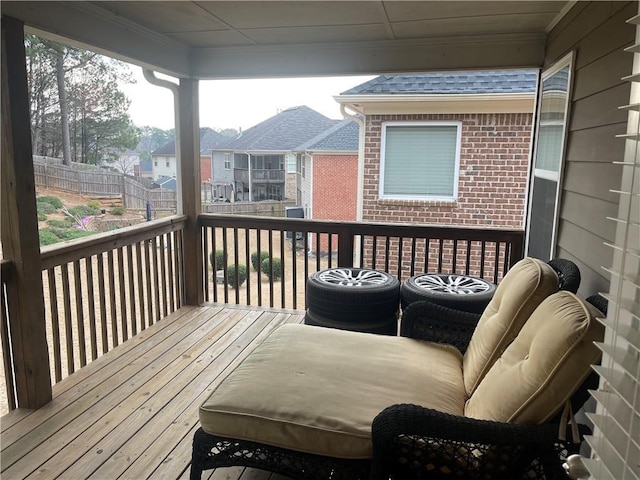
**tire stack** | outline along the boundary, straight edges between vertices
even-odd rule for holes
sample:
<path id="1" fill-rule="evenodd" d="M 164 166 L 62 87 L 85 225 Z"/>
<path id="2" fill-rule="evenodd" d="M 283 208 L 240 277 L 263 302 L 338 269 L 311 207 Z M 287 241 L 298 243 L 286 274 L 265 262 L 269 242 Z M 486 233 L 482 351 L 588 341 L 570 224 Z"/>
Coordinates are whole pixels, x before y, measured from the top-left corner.
<path id="1" fill-rule="evenodd" d="M 446 274 L 422 274 L 410 277 L 403 282 L 401 289 L 401 305 L 403 309 L 415 301 L 426 300 L 445 307 L 472 313 L 482 313 L 495 293 L 496 285 L 483 279 L 464 275 Z"/>
<path id="2" fill-rule="evenodd" d="M 313 273 L 307 280 L 306 298 L 308 307 L 304 324 L 355 331 L 391 335 L 397 335 L 400 292 L 400 285 L 397 279 L 385 272 L 358 268 L 334 268 Z"/>

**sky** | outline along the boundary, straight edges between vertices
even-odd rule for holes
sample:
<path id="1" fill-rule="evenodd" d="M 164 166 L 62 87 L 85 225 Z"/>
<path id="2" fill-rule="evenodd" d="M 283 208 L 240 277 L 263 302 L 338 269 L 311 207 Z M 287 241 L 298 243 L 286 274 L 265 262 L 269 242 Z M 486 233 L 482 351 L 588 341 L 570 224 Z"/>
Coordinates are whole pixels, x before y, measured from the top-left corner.
<path id="1" fill-rule="evenodd" d="M 326 77 L 275 79 L 201 81 L 199 86 L 200 104 L 200 126 L 218 130 L 228 128 L 245 130 L 289 107 L 305 105 L 333 119 L 341 119 L 339 104 L 332 97 L 373 78 L 375 76 L 352 76 L 350 77 Z M 143 76 L 140 67 L 131 66 L 132 71 L 136 84 L 121 86 L 131 101 L 129 113 L 136 126 L 152 126 L 164 129 L 174 128 L 173 98 L 168 89 L 149 84 Z"/>

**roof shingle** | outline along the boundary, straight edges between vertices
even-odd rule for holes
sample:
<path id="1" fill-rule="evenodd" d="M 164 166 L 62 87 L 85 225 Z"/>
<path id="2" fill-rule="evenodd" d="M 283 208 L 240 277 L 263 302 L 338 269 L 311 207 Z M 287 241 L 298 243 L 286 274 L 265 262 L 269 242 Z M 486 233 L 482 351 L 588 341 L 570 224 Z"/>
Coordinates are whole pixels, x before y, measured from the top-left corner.
<path id="1" fill-rule="evenodd" d="M 306 106 L 299 106 L 285 110 L 270 118 L 242 132 L 228 141 L 217 146 L 215 150 L 228 150 L 243 151 L 247 150 L 262 151 L 290 151 L 339 122 L 339 120 L 333 120 Z"/>
<path id="2" fill-rule="evenodd" d="M 537 70 L 495 70 L 493 71 L 476 71 L 436 72 L 417 74 L 395 75 L 382 75 L 362 84 L 341 93 L 341 95 L 358 95 L 429 94 L 440 94 L 527 93 L 535 91 L 537 80 Z"/>

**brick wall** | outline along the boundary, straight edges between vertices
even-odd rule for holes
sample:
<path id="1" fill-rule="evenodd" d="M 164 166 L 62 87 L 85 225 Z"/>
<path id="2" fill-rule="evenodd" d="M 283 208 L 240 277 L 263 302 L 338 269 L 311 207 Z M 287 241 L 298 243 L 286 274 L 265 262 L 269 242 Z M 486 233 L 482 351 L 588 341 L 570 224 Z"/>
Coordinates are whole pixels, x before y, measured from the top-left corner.
<path id="1" fill-rule="evenodd" d="M 313 156 L 313 171 L 312 175 L 313 191 L 313 197 L 312 214 L 314 219 L 323 220 L 332 220 L 355 221 L 357 208 L 357 179 L 358 159 L 357 154 L 349 155 L 317 155 Z M 323 253 L 328 251 L 328 235 L 322 235 L 320 242 L 320 249 Z M 332 238 L 332 250 L 337 250 L 337 237 Z"/>
<path id="2" fill-rule="evenodd" d="M 435 224 L 460 226 L 522 229 L 524 224 L 532 122 L 532 114 L 428 114 L 422 115 L 370 115 L 366 120 L 363 203 L 363 222 Z M 394 121 L 462 121 L 458 198 L 456 202 L 379 199 L 380 155 L 382 123 Z M 463 273 L 464 267 L 453 263 L 456 257 L 464 263 L 469 259 L 471 275 L 479 275 L 481 245 L 466 246 L 454 257 L 452 248 L 443 245 L 442 255 L 436 263 L 434 250 L 425 258 L 426 248 L 421 247 L 410 253 L 407 247 L 398 248 L 391 245 L 388 252 L 383 252 L 387 248 L 374 247 L 368 239 L 365 244 L 363 261 L 369 266 L 375 258 L 377 269 L 381 263 L 389 266 L 389 271 L 396 271 L 401 260 L 403 276 L 408 276 L 408 254 L 428 272 Z M 495 266 L 493 261 L 486 264 L 485 279 Z M 504 262 L 504 252 L 498 254 L 498 266 Z"/>
<path id="3" fill-rule="evenodd" d="M 423 115 L 371 115 L 366 118 L 363 221 L 406 223 L 439 224 L 462 226 L 520 228 L 524 225 L 532 114 L 427 114 Z M 392 121 L 462 121 L 462 130 L 458 193 L 458 200 L 454 202 L 379 199 L 380 151 L 382 123 Z"/>
<path id="4" fill-rule="evenodd" d="M 212 160 L 211 156 L 200 156 L 200 171 L 201 183 L 207 183 L 213 181 L 212 166 Z"/>

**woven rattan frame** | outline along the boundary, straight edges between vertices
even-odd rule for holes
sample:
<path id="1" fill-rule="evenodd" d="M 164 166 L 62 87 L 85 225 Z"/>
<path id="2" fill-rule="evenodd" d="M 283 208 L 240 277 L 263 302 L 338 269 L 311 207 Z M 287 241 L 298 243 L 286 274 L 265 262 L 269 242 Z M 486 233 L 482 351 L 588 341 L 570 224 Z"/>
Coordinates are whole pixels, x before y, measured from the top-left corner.
<path id="1" fill-rule="evenodd" d="M 372 428 L 373 452 L 372 479 L 471 479 L 513 480 L 518 479 L 567 479 L 561 464 L 567 455 L 578 451 L 579 444 L 558 443 L 558 425 L 525 425 L 485 421 L 451 415 L 414 405 L 400 404 L 387 408 L 374 419 Z M 588 432 L 586 427 L 581 426 L 581 436 Z"/>
<path id="2" fill-rule="evenodd" d="M 200 480 L 202 471 L 218 467 L 237 466 L 253 467 L 284 475 L 297 480 L 364 480 L 369 478 L 370 460 L 353 460 L 341 459 L 304 453 L 247 441 L 227 438 L 211 435 L 199 428 L 194 435 L 190 480 Z"/>

